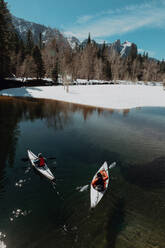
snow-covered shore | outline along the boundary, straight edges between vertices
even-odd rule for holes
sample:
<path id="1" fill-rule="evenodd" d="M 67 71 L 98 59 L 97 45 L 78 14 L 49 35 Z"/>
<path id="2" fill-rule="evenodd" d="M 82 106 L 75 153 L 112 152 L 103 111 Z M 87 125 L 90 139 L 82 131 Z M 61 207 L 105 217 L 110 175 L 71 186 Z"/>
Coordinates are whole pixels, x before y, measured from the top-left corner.
<path id="1" fill-rule="evenodd" d="M 75 86 L 69 86 L 69 92 L 67 93 L 63 86 L 56 86 L 34 87 L 26 87 L 11 89 L 4 90 L 0 91 L 0 95 L 3 96 L 31 97 L 36 98 L 52 99 L 62 101 L 92 106 L 104 108 L 115 109 L 128 109 L 138 107 L 145 107 L 149 106 L 158 107 L 165 107 L 165 91 L 162 86 L 156 86 L 134 85 L 86 85 L 82 86 L 79 85 Z"/>

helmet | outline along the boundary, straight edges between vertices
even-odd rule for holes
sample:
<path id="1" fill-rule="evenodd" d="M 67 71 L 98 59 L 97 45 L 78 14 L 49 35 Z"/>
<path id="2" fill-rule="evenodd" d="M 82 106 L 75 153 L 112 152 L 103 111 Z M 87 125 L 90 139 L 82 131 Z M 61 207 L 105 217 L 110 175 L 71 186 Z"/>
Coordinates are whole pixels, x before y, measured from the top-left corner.
<path id="1" fill-rule="evenodd" d="M 40 159 L 42 157 L 42 153 L 39 153 L 38 156 Z"/>

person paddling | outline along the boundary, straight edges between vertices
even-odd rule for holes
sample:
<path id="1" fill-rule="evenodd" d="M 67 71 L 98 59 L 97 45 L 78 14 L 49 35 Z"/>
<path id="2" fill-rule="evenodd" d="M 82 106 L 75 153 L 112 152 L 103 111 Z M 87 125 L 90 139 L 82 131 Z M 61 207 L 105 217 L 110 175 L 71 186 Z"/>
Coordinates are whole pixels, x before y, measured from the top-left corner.
<path id="1" fill-rule="evenodd" d="M 100 191 L 104 191 L 106 187 L 106 181 L 108 178 L 108 176 L 105 170 L 101 170 L 103 171 L 98 172 L 96 178 L 92 181 L 92 185 L 96 190 Z"/>
<path id="2" fill-rule="evenodd" d="M 37 167 L 44 167 L 45 165 L 45 159 L 40 152 L 38 155 L 38 159 L 34 162 L 39 166 Z"/>

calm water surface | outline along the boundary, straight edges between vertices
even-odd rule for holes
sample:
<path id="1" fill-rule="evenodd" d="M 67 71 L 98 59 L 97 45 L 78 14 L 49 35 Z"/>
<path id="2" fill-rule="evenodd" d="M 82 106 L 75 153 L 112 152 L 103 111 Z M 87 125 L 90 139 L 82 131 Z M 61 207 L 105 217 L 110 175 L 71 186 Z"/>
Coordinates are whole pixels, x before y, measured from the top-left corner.
<path id="1" fill-rule="evenodd" d="M 165 248 L 165 243 L 165 108 L 146 108 L 121 111 L 105 110 L 85 107 L 53 101 L 26 99 L 16 99 L 1 97 L 0 102 L 0 157 L 1 161 L 0 170 L 0 247 L 15 248 L 78 248 Z M 81 193 L 81 187 L 89 184 L 93 176 L 104 161 L 110 163 L 116 160 L 117 166 L 110 171 L 110 182 L 109 189 L 100 203 L 93 211 L 89 210 L 90 203 L 89 198 L 89 188 Z M 42 152 L 44 156 L 48 158 L 47 163 L 56 178 L 56 186 L 35 172 L 29 162 L 21 160 L 27 157 L 27 149 L 31 149 L 36 154 Z"/>

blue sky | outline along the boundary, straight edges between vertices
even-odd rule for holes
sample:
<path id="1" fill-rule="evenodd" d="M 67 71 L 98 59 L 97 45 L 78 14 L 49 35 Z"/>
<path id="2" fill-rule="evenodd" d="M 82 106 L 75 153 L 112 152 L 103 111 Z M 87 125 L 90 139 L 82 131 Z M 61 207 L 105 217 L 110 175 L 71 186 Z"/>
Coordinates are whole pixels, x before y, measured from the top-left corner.
<path id="1" fill-rule="evenodd" d="M 10 12 L 14 15 L 21 18 L 48 26 L 57 28 L 66 34 L 76 36 L 81 41 L 88 37 L 89 31 L 91 35 L 91 38 L 96 40 L 98 42 L 113 42 L 119 38 L 123 43 L 126 40 L 135 43 L 141 52 L 145 51 L 149 53 L 150 56 L 160 59 L 160 60 L 165 59 L 165 0 L 118 0 L 49 0 L 30 0 L 26 1 L 20 0 L 7 0 Z"/>

